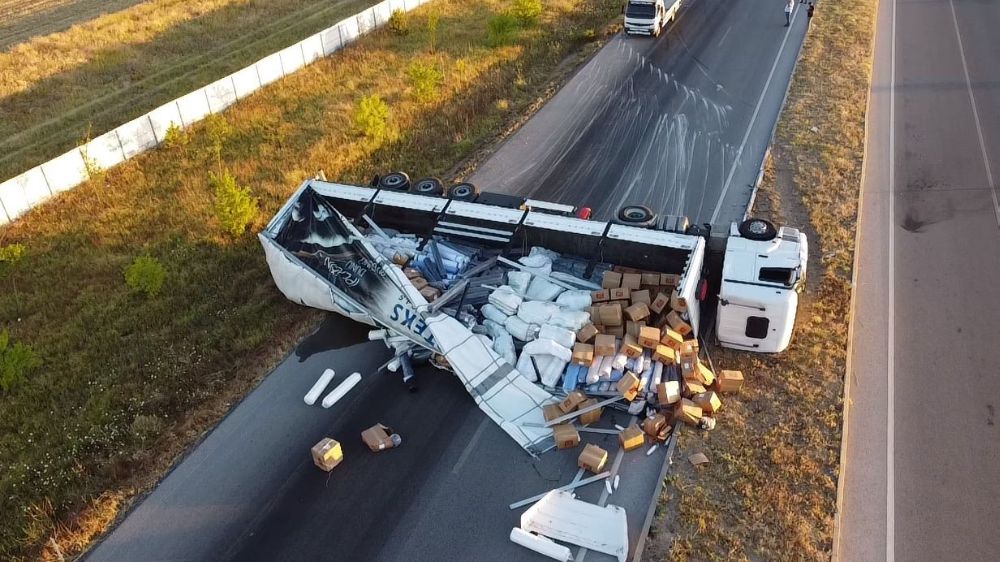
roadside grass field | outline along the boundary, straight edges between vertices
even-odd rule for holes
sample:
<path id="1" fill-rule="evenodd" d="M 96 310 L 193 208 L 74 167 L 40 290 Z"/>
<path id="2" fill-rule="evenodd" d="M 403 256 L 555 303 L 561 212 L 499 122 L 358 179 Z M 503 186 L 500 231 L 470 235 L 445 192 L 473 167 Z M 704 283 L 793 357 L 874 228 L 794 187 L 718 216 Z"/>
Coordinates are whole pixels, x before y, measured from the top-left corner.
<path id="1" fill-rule="evenodd" d="M 513 2 L 438 0 L 408 15 L 404 30 L 382 29 L 276 83 L 186 131 L 173 131 L 164 147 L 143 154 L 58 197 L 0 229 L 0 249 L 24 246 L 18 262 L 0 263 L 0 331 L 8 331 L 13 342 L 30 346 L 42 366 L 28 370 L 25 380 L 0 393 L 0 560 L 73 557 L 97 536 L 265 374 L 323 315 L 285 300 L 275 288 L 255 235 L 303 179 L 323 169 L 329 178 L 366 184 L 374 174 L 398 168 L 416 175 L 443 175 L 502 134 L 539 103 L 586 52 L 591 52 L 621 7 L 616 0 L 549 0 L 535 24 L 523 23 L 499 36 L 489 33 L 490 22 L 514 6 Z M 247 187 L 253 200 L 234 203 L 239 215 L 257 206 L 247 230 L 231 235 L 232 216 L 221 217 L 209 173 L 224 179 L 230 171 L 238 184 L 229 191 L 236 201 Z M 362 103 L 377 110 L 362 116 Z M 355 124 L 367 120 L 370 128 L 362 131 Z"/>
<path id="2" fill-rule="evenodd" d="M 810 279 L 799 312 L 791 347 L 780 355 L 764 356 L 711 347 L 710 352 L 717 368 L 742 370 L 747 380 L 742 390 L 725 401 L 717 429 L 711 432 L 683 431 L 664 493 L 648 560 L 828 560 L 832 551 L 843 412 L 843 392 L 857 211 L 865 137 L 865 116 L 872 64 L 872 42 L 877 1 L 867 0 L 855 3 L 819 3 L 777 129 L 772 158 L 759 193 L 756 214 L 792 226 L 801 226 L 810 236 Z M 696 470 L 685 458 L 698 451 L 706 452 L 712 463 Z"/>
<path id="3" fill-rule="evenodd" d="M 139 3 L 144 0 L 0 0 L 0 51 L 33 37 L 61 31 L 75 24 L 87 21 L 101 14 L 118 10 Z"/>
<path id="4" fill-rule="evenodd" d="M 0 145 L 0 181 L 14 176 L 176 98 L 249 65 L 260 58 L 296 42 L 376 3 L 378 0 L 150 0 L 88 21 L 49 35 L 37 36 L 0 53 Z"/>

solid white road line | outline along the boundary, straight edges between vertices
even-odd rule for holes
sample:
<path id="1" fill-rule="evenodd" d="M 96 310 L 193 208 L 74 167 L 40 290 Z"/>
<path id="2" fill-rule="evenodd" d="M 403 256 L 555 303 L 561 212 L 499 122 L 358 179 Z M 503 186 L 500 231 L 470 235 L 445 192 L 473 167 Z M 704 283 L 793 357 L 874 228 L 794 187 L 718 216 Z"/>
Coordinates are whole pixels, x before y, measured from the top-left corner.
<path id="1" fill-rule="evenodd" d="M 728 36 L 733 26 L 729 26 L 722 37 L 717 43 L 717 47 L 720 47 Z"/>
<path id="2" fill-rule="evenodd" d="M 999 228 L 1000 226 L 1000 204 L 997 193 L 986 148 L 976 101 L 971 86 L 971 81 L 964 49 L 963 43 L 958 24 L 954 0 L 949 0 L 956 35 L 965 78 L 974 118 L 988 183 L 993 201 L 995 214 Z"/>
<path id="3" fill-rule="evenodd" d="M 894 310 L 895 254 L 894 250 L 895 216 L 894 204 L 895 198 L 895 95 L 896 69 L 896 0 L 892 0 L 891 9 L 890 83 L 889 100 L 889 159 L 888 181 L 889 185 L 888 214 L 888 265 L 887 344 L 886 348 L 887 358 L 887 390 L 886 493 L 886 562 L 894 562 L 894 338 Z"/>
<path id="4" fill-rule="evenodd" d="M 709 223 L 713 224 L 716 222 L 730 185 L 760 110 L 764 98 L 767 93 L 778 63 L 784 51 L 790 33 L 794 26 L 795 20 L 800 10 L 795 8 L 792 16 L 790 24 L 787 28 L 778 51 L 775 56 L 773 63 L 766 81 L 757 102 L 753 113 L 735 157 L 719 198 L 718 202 Z"/>

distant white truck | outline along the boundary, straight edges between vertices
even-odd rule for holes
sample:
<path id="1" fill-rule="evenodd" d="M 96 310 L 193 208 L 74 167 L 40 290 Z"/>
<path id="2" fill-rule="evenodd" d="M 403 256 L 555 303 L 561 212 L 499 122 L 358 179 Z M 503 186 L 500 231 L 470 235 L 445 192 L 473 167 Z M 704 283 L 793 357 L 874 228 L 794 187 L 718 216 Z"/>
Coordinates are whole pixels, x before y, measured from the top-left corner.
<path id="1" fill-rule="evenodd" d="M 624 30 L 626 34 L 642 34 L 656 37 L 665 29 L 666 25 L 676 19 L 677 14 L 682 0 L 629 0 L 624 9 Z"/>

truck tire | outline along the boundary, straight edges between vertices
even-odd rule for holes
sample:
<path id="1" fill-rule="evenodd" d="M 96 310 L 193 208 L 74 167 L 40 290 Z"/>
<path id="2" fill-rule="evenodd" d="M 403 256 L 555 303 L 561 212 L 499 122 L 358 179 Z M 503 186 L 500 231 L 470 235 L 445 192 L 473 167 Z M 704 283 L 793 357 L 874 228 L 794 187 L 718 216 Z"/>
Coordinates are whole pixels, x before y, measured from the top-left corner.
<path id="1" fill-rule="evenodd" d="M 411 186 L 409 177 L 406 173 L 395 171 L 380 177 L 378 183 L 378 188 L 383 189 L 399 191 L 407 191 Z"/>
<path id="2" fill-rule="evenodd" d="M 480 192 L 479 188 L 474 184 L 467 182 L 463 182 L 452 185 L 448 190 L 447 197 L 454 200 L 465 201 L 474 201 L 479 196 Z"/>
<path id="3" fill-rule="evenodd" d="M 639 205 L 628 205 L 621 208 L 618 213 L 617 218 L 614 222 L 621 224 L 643 228 L 655 227 L 657 223 L 657 216 L 652 210 L 645 206 Z"/>
<path id="4" fill-rule="evenodd" d="M 750 240 L 761 241 L 768 241 L 773 239 L 777 236 L 777 231 L 773 223 L 763 219 L 751 218 L 744 221 L 739 225 L 738 230 L 741 236 Z"/>
<path id="5" fill-rule="evenodd" d="M 442 196 L 444 193 L 444 186 L 440 179 L 433 177 L 428 177 L 415 181 L 411 186 L 409 191 L 417 194 L 431 196 Z"/>

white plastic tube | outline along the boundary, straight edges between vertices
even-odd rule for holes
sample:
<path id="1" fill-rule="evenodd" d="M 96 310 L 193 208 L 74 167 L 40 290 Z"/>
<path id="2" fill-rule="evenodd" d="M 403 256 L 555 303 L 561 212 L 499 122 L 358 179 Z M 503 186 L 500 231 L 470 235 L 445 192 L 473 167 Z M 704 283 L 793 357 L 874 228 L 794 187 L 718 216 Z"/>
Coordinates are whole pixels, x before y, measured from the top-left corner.
<path id="1" fill-rule="evenodd" d="M 510 534 L 510 540 L 516 544 L 523 546 L 538 553 L 558 561 L 565 562 L 572 560 L 572 555 L 570 549 L 547 538 L 525 531 L 518 527 L 513 527 Z"/>
<path id="2" fill-rule="evenodd" d="M 342 398 L 355 386 L 360 382 L 362 378 L 359 372 L 354 372 L 336 387 L 323 399 L 322 404 L 323 408 L 329 408 Z"/>
<path id="3" fill-rule="evenodd" d="M 326 388 L 335 375 L 334 369 L 326 369 L 304 397 L 305 404 L 313 406 L 319 397 Z"/>

